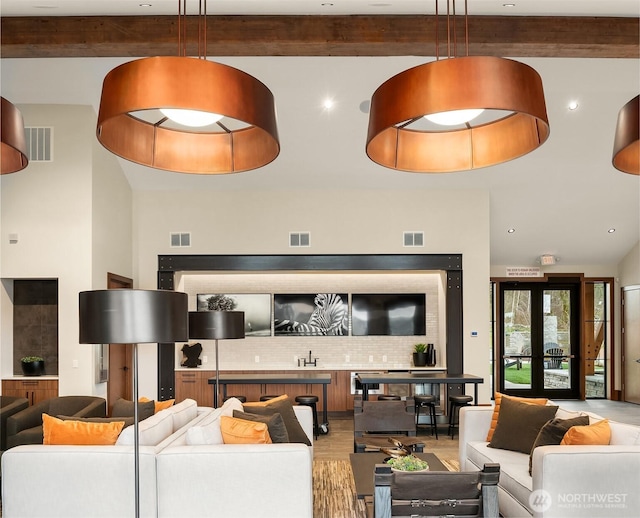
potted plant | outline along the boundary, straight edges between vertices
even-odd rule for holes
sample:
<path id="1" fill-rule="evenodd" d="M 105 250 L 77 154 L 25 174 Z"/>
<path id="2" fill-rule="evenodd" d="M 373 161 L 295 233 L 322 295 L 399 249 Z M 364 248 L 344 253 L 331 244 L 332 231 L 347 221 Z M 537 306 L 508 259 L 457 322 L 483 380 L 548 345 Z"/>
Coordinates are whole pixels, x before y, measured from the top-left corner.
<path id="1" fill-rule="evenodd" d="M 425 343 L 418 343 L 414 345 L 413 360 L 414 366 L 418 367 L 422 367 L 426 366 L 427 362 L 427 356 L 426 352 L 427 346 Z"/>
<path id="2" fill-rule="evenodd" d="M 413 472 L 420 471 L 425 471 L 429 469 L 429 466 L 427 462 L 413 455 L 407 455 L 403 456 L 390 458 L 385 462 L 395 471 L 409 471 Z"/>
<path id="3" fill-rule="evenodd" d="M 44 358 L 37 356 L 26 356 L 21 359 L 21 365 L 24 376 L 39 376 L 45 374 L 45 369 Z"/>

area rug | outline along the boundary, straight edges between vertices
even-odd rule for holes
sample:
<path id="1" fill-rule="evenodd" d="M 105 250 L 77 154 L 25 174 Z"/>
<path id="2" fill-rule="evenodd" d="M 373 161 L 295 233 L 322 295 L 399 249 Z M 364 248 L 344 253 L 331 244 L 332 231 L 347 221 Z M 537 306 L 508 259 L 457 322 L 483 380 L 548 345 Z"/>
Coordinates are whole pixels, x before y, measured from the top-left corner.
<path id="1" fill-rule="evenodd" d="M 364 502 L 356 497 L 354 481 L 349 461 L 341 460 L 315 460 L 313 464 L 313 486 L 314 508 L 314 518 L 365 518 Z"/>
<path id="2" fill-rule="evenodd" d="M 315 460 L 313 464 L 313 484 L 314 518 L 366 518 L 366 512 L 363 500 L 358 500 L 355 491 L 354 479 L 349 461 L 341 460 Z M 459 471 L 459 464 L 457 460 L 451 459 L 440 459 L 450 471 Z"/>

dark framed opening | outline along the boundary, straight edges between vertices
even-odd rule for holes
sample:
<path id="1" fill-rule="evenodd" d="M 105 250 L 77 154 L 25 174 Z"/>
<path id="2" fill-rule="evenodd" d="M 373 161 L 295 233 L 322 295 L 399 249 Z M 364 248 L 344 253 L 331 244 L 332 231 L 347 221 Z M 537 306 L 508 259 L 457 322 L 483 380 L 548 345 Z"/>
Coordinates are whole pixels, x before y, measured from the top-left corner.
<path id="1" fill-rule="evenodd" d="M 175 274 L 181 272 L 238 272 L 301 271 L 375 271 L 383 273 L 387 271 L 445 271 L 447 279 L 446 290 L 446 314 L 445 318 L 446 338 L 445 354 L 448 372 L 452 374 L 463 374 L 463 365 L 462 254 L 426 254 L 420 255 L 398 254 L 325 254 L 321 255 L 158 255 L 157 289 L 175 290 Z M 158 400 L 173 399 L 175 392 L 175 344 L 158 344 Z"/>

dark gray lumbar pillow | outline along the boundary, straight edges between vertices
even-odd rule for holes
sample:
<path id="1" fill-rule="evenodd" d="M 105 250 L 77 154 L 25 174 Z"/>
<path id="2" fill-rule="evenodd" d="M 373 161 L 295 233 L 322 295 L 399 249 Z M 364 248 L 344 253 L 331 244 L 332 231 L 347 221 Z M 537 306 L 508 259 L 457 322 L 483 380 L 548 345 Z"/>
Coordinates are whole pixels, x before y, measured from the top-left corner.
<path id="1" fill-rule="evenodd" d="M 529 466 L 529 473 L 531 476 L 532 470 L 532 458 L 534 449 L 539 446 L 552 445 L 559 445 L 567 431 L 573 426 L 582 426 L 589 425 L 589 420 L 588 416 L 580 416 L 575 418 L 567 419 L 554 418 L 549 421 L 542 427 L 535 440 L 530 453 Z"/>
<path id="2" fill-rule="evenodd" d="M 111 417 L 134 417 L 134 405 L 133 401 L 127 400 L 120 398 L 115 402 L 111 413 Z M 155 414 L 155 403 L 152 399 L 151 401 L 138 403 L 138 420 L 141 421 Z"/>
<path id="3" fill-rule="evenodd" d="M 234 409 L 233 413 L 233 417 L 256 422 L 261 422 L 267 424 L 269 434 L 273 443 L 289 443 L 289 436 L 283 419 L 281 414 L 277 413 L 270 415 L 261 415 L 243 412 Z"/>
<path id="4" fill-rule="evenodd" d="M 555 416 L 558 406 L 528 404 L 507 398 L 502 398 L 501 406 L 495 430 L 489 447 L 521 452 L 529 454 L 540 430 L 544 424 Z"/>

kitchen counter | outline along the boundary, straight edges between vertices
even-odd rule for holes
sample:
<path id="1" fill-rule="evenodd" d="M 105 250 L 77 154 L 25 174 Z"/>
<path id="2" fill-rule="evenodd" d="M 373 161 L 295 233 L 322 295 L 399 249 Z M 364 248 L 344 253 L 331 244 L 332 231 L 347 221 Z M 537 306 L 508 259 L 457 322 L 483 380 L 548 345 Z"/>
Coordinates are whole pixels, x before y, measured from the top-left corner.
<path id="1" fill-rule="evenodd" d="M 260 363 L 246 364 L 242 365 L 225 362 L 220 371 L 230 372 L 239 371 L 314 371 L 378 371 L 401 372 L 423 371 L 440 372 L 446 371 L 446 367 L 442 366 L 430 367 L 415 367 L 411 365 L 395 364 L 378 364 L 374 363 L 358 364 L 321 364 L 317 366 L 309 366 L 305 367 L 288 364 L 284 365 L 261 365 Z M 200 371 L 215 372 L 215 365 L 205 367 L 201 366 L 196 368 L 176 367 L 174 371 Z"/>

